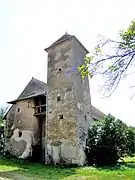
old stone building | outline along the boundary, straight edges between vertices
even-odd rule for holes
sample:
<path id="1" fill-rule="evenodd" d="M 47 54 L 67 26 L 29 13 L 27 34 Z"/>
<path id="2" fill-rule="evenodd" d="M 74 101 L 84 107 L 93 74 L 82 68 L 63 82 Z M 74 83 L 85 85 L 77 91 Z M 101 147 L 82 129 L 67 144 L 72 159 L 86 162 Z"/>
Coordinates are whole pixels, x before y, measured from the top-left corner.
<path id="1" fill-rule="evenodd" d="M 86 163 L 84 150 L 86 142 L 88 129 L 93 120 L 103 119 L 104 114 L 91 105 L 89 82 L 87 76 L 83 81 L 75 68 L 79 66 L 83 61 L 85 56 L 88 52 L 87 50 L 76 37 L 66 33 L 62 37 L 44 50 L 48 52 L 48 61 L 47 84 L 36 79 L 33 77 L 19 97 L 15 100 L 8 103 L 13 104 L 5 116 L 7 120 L 5 149 L 19 158 L 23 158 L 24 159 L 30 156 L 34 156 L 35 152 L 39 160 L 45 163 L 52 163 L 57 164 L 61 163 L 70 164 L 78 164 L 82 165 Z"/>

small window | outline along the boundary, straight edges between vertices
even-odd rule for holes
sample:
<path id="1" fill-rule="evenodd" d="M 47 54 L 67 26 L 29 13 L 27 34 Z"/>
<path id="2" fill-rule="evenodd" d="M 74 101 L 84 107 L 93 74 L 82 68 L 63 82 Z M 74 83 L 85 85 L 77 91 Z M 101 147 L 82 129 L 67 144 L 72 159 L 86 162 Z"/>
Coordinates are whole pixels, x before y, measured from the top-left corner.
<path id="1" fill-rule="evenodd" d="M 95 121 L 97 121 L 99 120 L 95 118 L 91 118 Z"/>
<path id="2" fill-rule="evenodd" d="M 63 119 L 63 115 L 59 115 L 59 119 Z"/>
<path id="3" fill-rule="evenodd" d="M 57 102 L 61 101 L 61 97 L 59 96 L 57 96 Z"/>
<path id="4" fill-rule="evenodd" d="M 20 108 L 19 107 L 17 111 L 20 112 Z"/>
<path id="5" fill-rule="evenodd" d="M 86 122 L 87 118 L 86 120 L 86 114 L 84 117 Z"/>
<path id="6" fill-rule="evenodd" d="M 61 68 L 59 68 L 59 72 L 61 72 Z"/>
<path id="7" fill-rule="evenodd" d="M 23 136 L 22 135 L 22 132 L 19 132 L 19 137 Z"/>

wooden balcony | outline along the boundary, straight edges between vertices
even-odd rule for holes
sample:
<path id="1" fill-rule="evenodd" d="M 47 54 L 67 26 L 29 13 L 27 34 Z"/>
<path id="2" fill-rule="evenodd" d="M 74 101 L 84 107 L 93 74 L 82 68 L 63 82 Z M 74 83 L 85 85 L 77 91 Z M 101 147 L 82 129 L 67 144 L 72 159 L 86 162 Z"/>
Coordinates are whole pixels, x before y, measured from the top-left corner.
<path id="1" fill-rule="evenodd" d="M 34 116 L 45 116 L 46 114 L 46 104 L 42 105 L 36 106 L 34 108 Z"/>

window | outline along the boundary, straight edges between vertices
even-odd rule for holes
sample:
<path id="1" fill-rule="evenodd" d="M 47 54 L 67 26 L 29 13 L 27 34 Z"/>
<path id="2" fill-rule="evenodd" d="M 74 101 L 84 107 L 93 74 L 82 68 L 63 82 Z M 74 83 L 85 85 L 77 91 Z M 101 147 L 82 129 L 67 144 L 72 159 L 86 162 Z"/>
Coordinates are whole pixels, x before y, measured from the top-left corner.
<path id="1" fill-rule="evenodd" d="M 86 120 L 86 114 L 84 117 L 86 122 L 87 118 Z"/>
<path id="2" fill-rule="evenodd" d="M 99 120 L 95 118 L 91 118 L 95 121 L 97 121 Z"/>
<path id="3" fill-rule="evenodd" d="M 57 96 L 57 102 L 61 101 L 61 97 L 59 96 Z"/>
<path id="4" fill-rule="evenodd" d="M 22 132 L 19 132 L 19 137 L 23 136 L 22 135 Z"/>
<path id="5" fill-rule="evenodd" d="M 63 115 L 59 115 L 59 119 L 63 119 Z"/>
<path id="6" fill-rule="evenodd" d="M 59 68 L 59 72 L 61 72 L 61 68 Z"/>
<path id="7" fill-rule="evenodd" d="M 19 107 L 17 111 L 20 112 L 20 108 Z"/>
<path id="8" fill-rule="evenodd" d="M 59 93 L 57 95 L 57 102 L 61 101 L 61 97 Z"/>

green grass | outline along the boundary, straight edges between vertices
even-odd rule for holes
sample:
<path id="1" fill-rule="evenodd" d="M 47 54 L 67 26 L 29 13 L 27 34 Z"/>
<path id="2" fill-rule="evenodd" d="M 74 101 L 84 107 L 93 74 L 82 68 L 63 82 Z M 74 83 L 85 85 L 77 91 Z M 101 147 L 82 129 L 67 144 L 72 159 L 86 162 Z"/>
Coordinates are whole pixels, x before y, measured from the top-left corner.
<path id="1" fill-rule="evenodd" d="M 11 160 L 3 158 L 0 159 L 0 180 L 51 180 L 115 180 L 135 180 L 135 157 L 133 158 L 126 158 L 126 162 L 122 163 L 119 165 L 112 167 L 97 168 L 91 167 L 87 167 L 69 168 L 65 168 L 47 165 L 44 165 L 26 162 L 14 160 Z"/>

